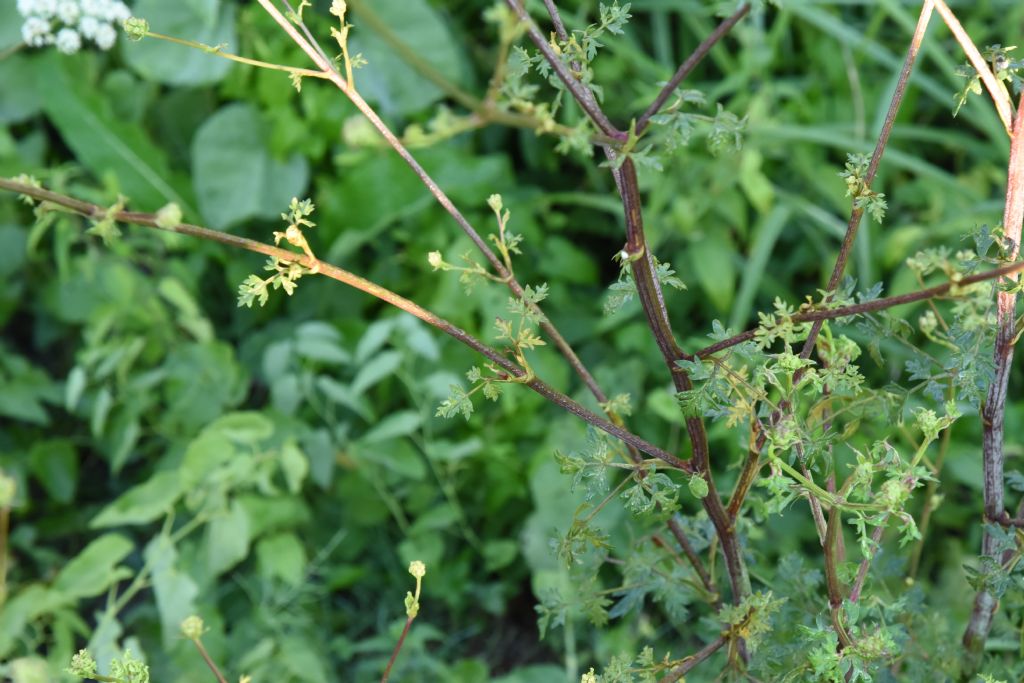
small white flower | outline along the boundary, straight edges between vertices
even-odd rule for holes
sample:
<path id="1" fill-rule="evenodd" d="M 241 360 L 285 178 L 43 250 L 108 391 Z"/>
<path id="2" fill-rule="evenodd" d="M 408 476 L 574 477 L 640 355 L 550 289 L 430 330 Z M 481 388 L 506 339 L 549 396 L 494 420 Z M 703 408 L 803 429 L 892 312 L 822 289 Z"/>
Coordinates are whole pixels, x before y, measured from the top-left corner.
<path id="1" fill-rule="evenodd" d="M 107 24 L 100 24 L 93 38 L 94 41 L 99 48 L 105 51 L 110 49 L 116 41 L 117 33 L 111 25 Z"/>
<path id="2" fill-rule="evenodd" d="M 50 22 L 39 17 L 27 17 L 22 27 L 22 37 L 26 45 L 33 47 L 40 47 L 49 44 L 52 40 L 52 38 Z"/>
<path id="3" fill-rule="evenodd" d="M 102 18 L 105 3 L 101 0 L 81 0 L 81 7 L 84 14 L 94 16 L 98 18 Z"/>
<path id="4" fill-rule="evenodd" d="M 28 14 L 30 14 L 44 18 L 50 18 L 56 15 L 58 0 L 34 0 L 34 2 L 26 3 L 31 6 Z M 19 10 L 21 8 L 19 3 Z"/>
<path id="5" fill-rule="evenodd" d="M 66 54 L 75 54 L 81 47 L 81 39 L 79 33 L 73 29 L 69 28 L 63 28 L 57 33 L 55 42 L 58 50 Z"/>
<path id="6" fill-rule="evenodd" d="M 111 3 L 111 8 L 109 14 L 109 18 L 112 22 L 121 23 L 132 16 L 131 11 L 124 2 L 117 1 Z"/>
<path id="7" fill-rule="evenodd" d="M 64 0 L 58 5 L 56 13 L 58 18 L 64 23 L 68 25 L 74 25 L 78 20 L 81 14 L 81 9 L 78 3 L 73 0 Z"/>
<path id="8" fill-rule="evenodd" d="M 78 29 L 81 34 L 86 38 L 95 40 L 97 34 L 101 24 L 96 18 L 90 15 L 84 15 L 79 22 Z"/>
<path id="9" fill-rule="evenodd" d="M 36 0 L 17 0 L 17 7 L 18 11 L 22 16 L 27 18 L 35 12 Z"/>

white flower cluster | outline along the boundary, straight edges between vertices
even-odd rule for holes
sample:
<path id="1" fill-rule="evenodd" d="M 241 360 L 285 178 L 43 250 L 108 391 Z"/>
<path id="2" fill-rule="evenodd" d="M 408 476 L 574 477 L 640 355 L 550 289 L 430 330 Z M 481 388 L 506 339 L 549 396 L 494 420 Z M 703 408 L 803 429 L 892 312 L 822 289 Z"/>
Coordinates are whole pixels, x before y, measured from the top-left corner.
<path id="1" fill-rule="evenodd" d="M 26 45 L 33 47 L 53 45 L 63 53 L 72 54 L 81 49 L 84 41 L 91 41 L 102 50 L 110 50 L 118 36 L 115 26 L 132 16 L 129 8 L 120 0 L 17 0 L 18 10 L 25 20 L 22 26 L 22 37 Z"/>

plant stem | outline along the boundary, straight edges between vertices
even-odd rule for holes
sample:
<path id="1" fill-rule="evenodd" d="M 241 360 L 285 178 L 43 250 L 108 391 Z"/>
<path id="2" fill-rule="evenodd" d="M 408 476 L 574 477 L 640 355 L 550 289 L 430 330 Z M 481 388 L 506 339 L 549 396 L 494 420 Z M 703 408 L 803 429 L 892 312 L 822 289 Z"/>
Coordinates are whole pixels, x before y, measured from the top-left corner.
<path id="1" fill-rule="evenodd" d="M 930 524 L 930 519 L 935 507 L 934 500 L 939 484 L 938 477 L 942 469 L 951 438 L 952 430 L 947 428 L 942 435 L 937 455 L 932 468 L 933 479 L 929 480 L 925 491 L 923 507 L 918 525 L 921 537 L 917 540 L 911 554 L 908 576 L 913 580 L 917 576 L 924 547 Z"/>
<path id="2" fill-rule="evenodd" d="M 744 3 L 740 8 L 716 27 L 697 47 L 693 52 L 679 67 L 668 83 L 664 86 L 655 99 L 647 109 L 637 120 L 635 132 L 639 136 L 649 127 L 651 117 L 657 114 L 673 94 L 678 86 L 703 59 L 715 44 L 723 38 L 750 10 L 750 3 Z"/>
<path id="3" fill-rule="evenodd" d="M 559 12 L 553 0 L 543 0 L 545 6 L 552 21 L 558 40 L 564 42 L 568 40 L 568 34 Z"/>
<path id="4" fill-rule="evenodd" d="M 8 556 L 9 514 L 10 507 L 6 506 L 0 506 L 0 609 L 5 604 L 7 595 L 7 585 L 6 580 L 7 576 Z"/>
<path id="5" fill-rule="evenodd" d="M 692 384 L 686 373 L 676 365 L 676 361 L 691 358 L 681 351 L 675 339 L 656 272 L 655 259 L 646 243 L 636 170 L 632 160 L 627 158 L 622 162 L 616 175 L 623 204 L 626 224 L 627 240 L 624 250 L 630 264 L 640 303 L 657 345 L 671 373 L 676 390 L 681 392 L 692 390 Z M 738 604 L 750 591 L 750 583 L 732 521 L 725 509 L 715 485 L 709 457 L 707 434 L 702 419 L 688 416 L 685 421 L 693 452 L 692 463 L 708 484 L 709 490 L 702 503 L 720 539 L 732 590 L 733 601 Z M 610 158 L 614 164 L 615 158 L 612 154 Z"/>
<path id="6" fill-rule="evenodd" d="M 988 521 L 1000 520 L 1005 514 L 1004 491 L 1004 423 L 1009 377 L 1013 357 L 1016 332 L 1016 291 L 999 291 L 997 295 L 997 326 L 994 353 L 994 375 L 981 413 L 983 432 L 982 454 L 984 478 L 984 519 Z M 1004 235 L 1011 245 L 1009 258 L 1018 258 L 1024 215 L 1024 94 L 1022 94 L 1014 125 L 1009 158 L 1006 200 L 1003 221 Z M 977 594 L 971 616 L 963 638 L 967 671 L 972 674 L 977 669 L 998 603 L 996 597 L 983 589 Z M 986 531 L 983 536 L 981 553 L 985 556 L 996 556 L 1000 542 Z"/>
<path id="7" fill-rule="evenodd" d="M 857 315 L 882 310 L 901 305 L 932 299 L 946 295 L 952 290 L 1018 273 L 1024 270 L 1024 260 L 1012 262 L 991 270 L 964 277 L 955 282 L 948 282 L 928 288 L 904 294 L 831 309 L 814 310 L 795 314 L 791 319 L 794 323 L 829 320 Z M 756 329 L 751 329 L 696 351 L 693 356 L 703 358 L 755 338 Z"/>
<path id="8" fill-rule="evenodd" d="M 850 639 L 842 623 L 841 616 L 841 611 L 843 600 L 843 591 L 838 575 L 838 564 L 836 556 L 837 539 L 841 533 L 841 514 L 839 506 L 833 506 L 828 519 L 826 536 L 823 544 L 825 561 L 825 579 L 833 625 L 839 640 L 840 649 L 848 647 L 851 643 Z"/>
<path id="9" fill-rule="evenodd" d="M 875 177 L 906 90 L 908 82 L 930 20 L 933 9 L 933 0 L 925 0 L 893 94 L 867 170 L 863 178 L 864 189 L 869 190 Z M 837 288 L 841 279 L 854 243 L 865 210 L 854 205 L 834 268 L 825 290 L 832 292 Z M 806 359 L 810 357 L 823 322 L 816 321 L 812 326 L 799 357 Z M 825 300 L 831 300 L 831 294 Z M 799 370 L 798 375 L 804 374 Z"/>
<path id="10" fill-rule="evenodd" d="M 266 69 L 275 70 L 310 78 L 328 79 L 327 75 L 320 71 L 282 65 L 244 57 L 226 52 L 218 48 L 194 41 L 182 39 L 162 34 L 151 32 L 147 32 L 145 36 L 200 50 L 235 62 Z"/>
<path id="11" fill-rule="evenodd" d="M 1013 136 L 1013 105 L 1008 93 L 994 75 L 972 40 L 944 0 L 928 0 L 933 4 L 959 44 L 991 96 L 998 115 L 1008 135 Z"/>
<path id="12" fill-rule="evenodd" d="M 227 683 L 226 679 L 220 671 L 215 663 L 210 656 L 200 640 L 197 638 L 192 641 L 198 650 L 201 656 L 217 679 L 218 683 Z"/>
<path id="13" fill-rule="evenodd" d="M 739 512 L 760 468 L 760 448 L 758 444 L 762 426 L 760 420 L 751 420 L 751 432 L 748 444 L 747 458 L 742 467 L 729 499 L 727 510 L 728 515 L 734 522 L 738 518 Z"/>
<path id="14" fill-rule="evenodd" d="M 526 377 L 526 371 L 507 359 L 502 353 L 488 346 L 460 328 L 409 300 L 383 287 L 338 267 L 324 262 L 311 260 L 308 256 L 249 239 L 189 224 L 160 227 L 155 214 L 125 211 L 119 211 L 111 214 L 116 221 L 193 236 L 290 262 L 297 262 L 311 269 L 319 267 L 319 273 L 369 294 L 411 314 L 451 336 L 484 356 L 516 378 Z M 535 378 L 522 383 L 551 402 L 637 449 L 662 460 L 671 466 L 689 473 L 693 471 L 692 464 L 669 453 L 621 427 L 598 416 L 561 392 Z M 107 216 L 108 209 L 67 196 L 0 177 L 0 188 L 56 204 L 88 218 L 99 219 Z"/>
<path id="15" fill-rule="evenodd" d="M 524 299 L 524 289 L 507 269 L 502 261 L 490 248 L 485 241 L 455 206 L 449 198 L 369 105 L 334 69 L 330 61 L 323 56 L 313 41 L 306 40 L 269 0 L 259 0 L 260 4 L 289 36 L 352 102 L 409 166 L 438 202 L 452 217 L 487 260 L 517 298 Z M 591 374 L 562 335 L 546 316 L 542 316 L 540 324 L 545 333 L 595 397 L 599 403 L 607 403 L 608 399 Z M 530 308 L 539 313 L 541 308 L 531 303 Z M 611 422 L 621 422 L 616 416 L 610 415 Z"/>
<path id="16" fill-rule="evenodd" d="M 670 673 L 660 679 L 658 683 L 675 683 L 680 680 L 690 671 L 698 665 L 706 660 L 725 645 L 727 642 L 726 636 L 721 636 L 692 655 L 684 659 L 680 665 L 672 669 Z"/>
<path id="17" fill-rule="evenodd" d="M 403 42 L 387 24 L 373 10 L 370 4 L 362 0 L 348 0 L 350 7 L 359 15 L 360 24 L 364 23 L 377 34 L 394 50 L 396 54 L 449 97 L 468 109 L 475 111 L 481 103 L 477 98 L 461 89 L 442 74 L 419 53 Z"/>
<path id="18" fill-rule="evenodd" d="M 528 35 L 580 106 L 601 132 L 610 137 L 622 141 L 627 140 L 627 134 L 616 128 L 602 111 L 591 91 L 573 75 L 551 45 L 540 32 L 519 0 L 506 0 L 507 4 L 526 26 Z"/>
<path id="19" fill-rule="evenodd" d="M 414 618 L 415 617 L 409 616 L 406 621 L 404 627 L 381 678 L 381 683 L 387 683 L 391 669 L 404 643 L 404 641 L 409 631 Z"/>
<path id="20" fill-rule="evenodd" d="M 701 580 L 708 592 L 714 595 L 718 595 L 718 590 L 713 579 L 703 564 L 686 535 L 685 531 L 674 517 L 669 519 L 668 523 L 668 527 Z"/>
<path id="21" fill-rule="evenodd" d="M 876 553 L 885 530 L 885 521 L 889 520 L 887 514 L 885 520 L 875 528 L 872 534 L 872 540 L 873 544 L 871 554 L 863 558 L 858 568 L 858 571 L 850 593 L 850 601 L 854 603 L 858 601 L 866 579 L 870 564 Z"/>

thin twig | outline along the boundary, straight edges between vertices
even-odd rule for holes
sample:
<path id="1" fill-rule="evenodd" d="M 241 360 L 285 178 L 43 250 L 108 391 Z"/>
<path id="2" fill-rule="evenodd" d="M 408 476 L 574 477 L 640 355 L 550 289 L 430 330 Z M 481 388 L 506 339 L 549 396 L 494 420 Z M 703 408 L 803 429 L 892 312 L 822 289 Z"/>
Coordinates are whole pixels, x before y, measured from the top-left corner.
<path id="1" fill-rule="evenodd" d="M 465 331 L 415 303 L 379 285 L 338 267 L 300 254 L 257 241 L 190 224 L 182 224 L 160 228 L 155 214 L 125 211 L 112 212 L 111 217 L 120 222 L 154 228 L 209 240 L 286 261 L 299 263 L 323 275 L 365 292 L 420 319 L 461 342 L 479 353 L 546 399 L 629 445 L 686 472 L 693 471 L 692 464 L 669 453 L 621 427 L 593 413 L 566 395 L 554 389 L 537 378 L 528 379 L 525 370 L 509 360 L 504 354 L 480 341 Z M 109 212 L 106 208 L 57 193 L 6 179 L 0 177 L 0 188 L 56 204 L 88 218 L 99 219 L 106 217 Z"/>
<path id="2" fill-rule="evenodd" d="M 564 42 L 568 41 L 568 34 L 557 8 L 553 0 L 543 0 L 545 6 L 554 26 L 556 35 L 559 41 Z"/>
<path id="3" fill-rule="evenodd" d="M 1024 518 L 1012 518 L 1005 510 L 1002 516 L 994 521 L 998 524 L 1003 526 L 1020 528 L 1024 528 Z"/>
<path id="4" fill-rule="evenodd" d="M 666 84 L 646 111 L 637 119 L 636 128 L 636 134 L 641 135 L 649 125 L 651 117 L 657 114 L 673 94 L 679 85 L 710 51 L 750 10 L 750 3 L 745 3 L 729 17 L 720 23 L 697 47 L 693 52 L 679 67 L 673 76 Z"/>
<path id="5" fill-rule="evenodd" d="M 668 520 L 668 526 L 674 537 L 691 565 L 697 573 L 706 590 L 713 595 L 717 596 L 718 592 L 717 588 L 711 576 L 710 576 L 686 535 L 685 531 L 674 516 Z M 655 539 L 664 545 L 664 542 L 660 540 L 660 537 L 654 536 Z"/>
<path id="6" fill-rule="evenodd" d="M 751 419 L 751 433 L 748 443 L 747 458 L 742 467 L 729 499 L 727 510 L 729 516 L 733 521 L 737 519 L 743 503 L 753 484 L 755 478 L 760 468 L 760 449 L 758 445 L 761 429 L 761 420 Z"/>
<path id="7" fill-rule="evenodd" d="M 183 39 L 158 33 L 147 31 L 144 35 L 149 38 L 160 40 L 209 53 L 234 62 L 265 69 L 286 72 L 297 76 L 321 79 L 329 79 L 328 75 L 320 71 L 294 67 L 290 67 L 282 65 L 249 58 L 227 52 L 221 49 L 190 40 Z"/>
<path id="8" fill-rule="evenodd" d="M 872 550 L 870 554 L 862 558 L 860 565 L 850 592 L 850 601 L 854 603 L 858 601 L 866 579 L 870 565 L 875 556 L 885 529 L 885 519 L 872 531 Z M 888 515 L 885 516 L 887 521 Z"/>
<path id="9" fill-rule="evenodd" d="M 315 45 L 300 35 L 293 24 L 267 0 L 258 0 L 263 7 L 289 36 L 353 103 L 413 171 L 437 201 L 451 216 L 493 267 L 500 279 L 506 282 L 508 287 L 517 298 L 524 299 L 524 289 L 489 246 L 439 186 L 364 99 L 333 69 L 329 60 L 324 59 Z M 607 403 L 608 399 L 590 372 L 555 326 L 545 315 L 541 317 L 540 327 L 553 344 L 566 359 L 599 403 Z M 529 304 L 534 311 L 541 312 L 537 304 Z M 611 419 L 616 422 L 617 417 L 612 414 Z"/>
<path id="10" fill-rule="evenodd" d="M 1024 270 L 1024 261 L 1015 261 L 994 269 L 963 277 L 955 282 L 949 282 L 908 293 L 835 308 L 810 311 L 794 314 L 790 320 L 794 323 L 821 321 L 852 316 L 887 309 L 892 307 L 931 299 L 943 296 L 955 289 L 960 289 L 974 284 L 1015 274 Z M 756 336 L 756 329 L 751 329 L 705 347 L 691 354 L 696 357 L 704 358 L 752 339 Z"/>
<path id="11" fill-rule="evenodd" d="M 404 641 L 409 631 L 414 618 L 415 617 L 409 616 L 406 621 L 403 630 L 384 671 L 381 679 L 381 683 L 387 683 L 391 669 L 404 643 Z"/>
<path id="12" fill-rule="evenodd" d="M 506 0 L 507 4 L 527 27 L 527 33 L 533 42 L 580 106 L 601 132 L 610 137 L 622 140 L 626 139 L 626 134 L 615 127 L 600 108 L 592 92 L 578 79 L 574 76 L 541 33 L 522 5 L 518 0 Z"/>
<path id="13" fill-rule="evenodd" d="M 936 507 L 936 495 L 940 482 L 939 476 L 941 472 L 951 439 L 952 430 L 947 428 L 943 431 L 938 452 L 931 469 L 933 477 L 929 479 L 924 495 L 924 502 L 918 525 L 920 535 L 911 553 L 908 575 L 911 579 L 916 579 L 929 530 L 932 515 Z"/>
<path id="14" fill-rule="evenodd" d="M 931 0 L 934 4 L 940 15 L 965 53 L 969 61 L 976 71 L 991 96 L 998 115 L 1008 135 L 1012 135 L 1013 127 L 1013 106 L 1009 94 L 996 78 L 989 66 L 953 12 L 943 0 Z"/>
<path id="15" fill-rule="evenodd" d="M 680 680 L 690 671 L 698 665 L 708 659 L 728 642 L 728 639 L 723 635 L 700 650 L 685 659 L 682 664 L 672 669 L 670 673 L 660 679 L 658 683 L 675 683 Z"/>
<path id="16" fill-rule="evenodd" d="M 475 110 L 479 104 L 477 98 L 463 90 L 450 81 L 433 66 L 423 58 L 421 54 L 402 41 L 380 16 L 375 13 L 370 4 L 362 0 L 349 0 L 349 4 L 359 17 L 361 26 L 364 22 L 388 44 L 395 52 L 402 59 L 451 98 L 468 109 Z"/>
<path id="17" fill-rule="evenodd" d="M 934 6 L 932 0 L 925 0 L 893 94 L 867 170 L 863 178 L 864 188 L 869 191 L 875 177 L 906 90 L 907 85 L 931 17 Z M 854 243 L 865 210 L 854 205 L 842 243 L 826 289 L 829 293 L 836 289 L 841 279 Z M 799 357 L 806 359 L 810 357 L 823 322 L 814 322 Z"/>
<path id="18" fill-rule="evenodd" d="M 208 653 L 206 649 L 198 638 L 192 639 L 192 641 L 198 650 L 201 656 L 216 678 L 219 683 L 227 683 L 226 679 Z"/>

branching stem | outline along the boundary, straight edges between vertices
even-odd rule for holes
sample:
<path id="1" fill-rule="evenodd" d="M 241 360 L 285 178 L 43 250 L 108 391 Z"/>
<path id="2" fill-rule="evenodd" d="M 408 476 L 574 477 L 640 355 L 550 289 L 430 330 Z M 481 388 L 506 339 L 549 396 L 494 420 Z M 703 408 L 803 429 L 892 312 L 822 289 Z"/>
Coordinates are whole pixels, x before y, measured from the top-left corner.
<path id="1" fill-rule="evenodd" d="M 750 10 L 750 3 L 744 3 L 739 9 L 719 24 L 697 47 L 693 52 L 679 67 L 673 76 L 665 85 L 648 108 L 637 120 L 635 132 L 637 136 L 642 135 L 650 124 L 650 119 L 659 112 L 681 83 L 703 59 L 710 51 Z"/>
<path id="2" fill-rule="evenodd" d="M 460 328 L 409 300 L 379 285 L 331 264 L 310 260 L 308 256 L 257 241 L 202 227 L 188 224 L 160 227 L 155 214 L 125 211 L 113 212 L 114 219 L 120 222 L 154 228 L 205 239 L 290 262 L 297 262 L 313 270 L 317 266 L 320 274 L 353 287 L 411 314 L 461 342 L 479 353 L 514 377 L 525 378 L 527 371 L 515 364 L 499 351 L 485 344 Z M 671 466 L 689 473 L 693 470 L 692 464 L 671 454 L 613 423 L 600 417 L 566 395 L 554 389 L 537 378 L 522 383 L 548 400 L 636 449 L 662 460 Z M 0 178 L 0 188 L 56 204 L 88 218 L 98 219 L 106 217 L 109 209 L 44 189 L 6 179 Z"/>

